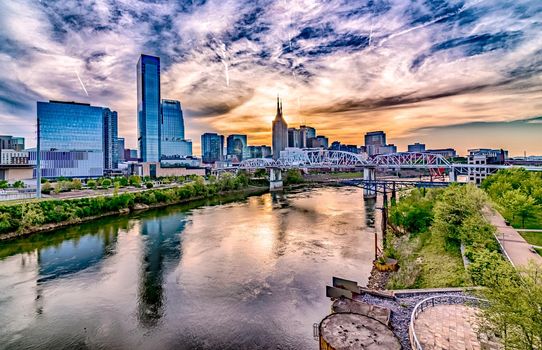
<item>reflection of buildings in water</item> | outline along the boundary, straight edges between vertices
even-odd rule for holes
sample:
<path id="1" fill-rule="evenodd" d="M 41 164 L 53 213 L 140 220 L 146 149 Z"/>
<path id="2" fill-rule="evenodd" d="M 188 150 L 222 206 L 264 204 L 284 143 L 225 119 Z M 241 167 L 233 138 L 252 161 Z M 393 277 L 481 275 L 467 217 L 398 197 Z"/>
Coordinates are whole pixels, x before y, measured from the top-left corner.
<path id="1" fill-rule="evenodd" d="M 86 269 L 98 263 L 106 256 L 114 252 L 116 246 L 118 230 L 116 227 L 110 227 L 106 232 L 103 228 L 96 232 L 89 232 L 91 229 L 86 229 L 76 237 L 72 239 L 62 241 L 57 245 L 45 247 L 38 250 L 39 277 L 37 281 L 38 284 L 67 275 L 73 274 Z M 60 237 L 65 237 L 63 233 L 59 232 Z M 71 232 L 65 232 L 69 235 Z M 90 233 L 85 234 L 86 231 Z"/>
<path id="2" fill-rule="evenodd" d="M 375 226 L 375 222 L 376 214 L 375 216 L 376 204 L 376 198 L 364 198 L 365 215 L 366 221 L 366 225 L 369 227 L 374 228 Z"/>
<path id="3" fill-rule="evenodd" d="M 145 326 L 150 327 L 154 326 L 163 315 L 163 278 L 168 266 L 174 266 L 179 261 L 181 254 L 180 234 L 184 229 L 186 222 L 183 214 L 180 214 L 143 220 L 141 226 L 141 235 L 143 238 L 143 245 L 138 304 L 138 316 L 141 323 Z"/>

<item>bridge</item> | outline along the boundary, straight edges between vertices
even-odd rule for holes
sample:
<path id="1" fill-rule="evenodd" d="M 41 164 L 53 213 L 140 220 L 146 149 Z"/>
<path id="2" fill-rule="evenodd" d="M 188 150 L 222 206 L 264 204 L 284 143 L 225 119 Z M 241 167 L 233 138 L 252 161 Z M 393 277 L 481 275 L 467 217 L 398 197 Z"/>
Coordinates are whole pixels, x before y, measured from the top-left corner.
<path id="1" fill-rule="evenodd" d="M 376 181 L 376 169 L 391 169 L 395 170 L 408 169 L 425 169 L 442 173 L 448 172 L 451 182 L 457 182 L 457 175 L 469 175 L 480 172 L 491 173 L 500 169 L 511 168 L 524 168 L 531 171 L 542 171 L 542 166 L 533 166 L 498 164 L 465 164 L 453 163 L 440 154 L 427 153 L 407 152 L 377 155 L 369 158 L 365 155 L 335 150 L 311 149 L 286 149 L 278 159 L 258 158 L 243 160 L 239 165 L 239 169 L 253 170 L 265 168 L 270 170 L 271 189 L 282 187 L 281 171 L 291 169 L 320 169 L 341 170 L 358 169 L 364 171 L 364 182 Z"/>

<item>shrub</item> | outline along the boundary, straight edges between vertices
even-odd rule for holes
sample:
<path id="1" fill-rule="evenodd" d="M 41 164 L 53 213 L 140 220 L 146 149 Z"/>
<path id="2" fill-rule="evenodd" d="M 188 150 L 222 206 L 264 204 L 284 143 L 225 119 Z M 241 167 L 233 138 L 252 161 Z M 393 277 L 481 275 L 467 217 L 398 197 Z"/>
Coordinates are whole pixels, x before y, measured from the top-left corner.
<path id="1" fill-rule="evenodd" d="M 88 180 L 87 183 L 86 183 L 88 187 L 94 190 L 98 189 L 97 188 L 97 182 L 94 180 Z"/>
<path id="2" fill-rule="evenodd" d="M 136 187 L 141 187 L 141 179 L 139 176 L 131 175 L 128 180 L 130 185 Z"/>
<path id="3" fill-rule="evenodd" d="M 153 183 L 149 181 L 150 182 L 146 182 L 145 185 L 147 189 L 153 188 Z"/>
<path id="4" fill-rule="evenodd" d="M 108 189 L 112 185 L 112 181 L 109 179 L 104 179 L 101 184 L 101 185 L 104 189 Z"/>
<path id="5" fill-rule="evenodd" d="M 25 186 L 23 181 L 17 180 L 19 181 L 14 182 L 12 186 L 15 188 L 24 188 Z"/>

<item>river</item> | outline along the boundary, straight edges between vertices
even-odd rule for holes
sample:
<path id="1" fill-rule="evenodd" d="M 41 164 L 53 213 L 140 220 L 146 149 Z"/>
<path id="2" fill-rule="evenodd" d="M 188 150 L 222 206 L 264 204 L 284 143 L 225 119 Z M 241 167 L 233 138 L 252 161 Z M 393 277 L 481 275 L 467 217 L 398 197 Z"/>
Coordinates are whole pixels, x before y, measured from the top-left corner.
<path id="1" fill-rule="evenodd" d="M 223 203 L 218 205 L 177 206 L 130 215 L 104 219 L 44 234 L 39 234 L 0 244 L 0 348 L 17 349 L 77 349 L 318 349 L 318 342 L 312 337 L 312 326 L 330 312 L 330 302 L 325 295 L 325 288 L 334 275 L 366 283 L 370 273 L 374 246 L 374 228 L 370 227 L 375 210 L 363 201 L 361 189 L 350 187 L 326 187 L 282 194 L 266 194 Z"/>

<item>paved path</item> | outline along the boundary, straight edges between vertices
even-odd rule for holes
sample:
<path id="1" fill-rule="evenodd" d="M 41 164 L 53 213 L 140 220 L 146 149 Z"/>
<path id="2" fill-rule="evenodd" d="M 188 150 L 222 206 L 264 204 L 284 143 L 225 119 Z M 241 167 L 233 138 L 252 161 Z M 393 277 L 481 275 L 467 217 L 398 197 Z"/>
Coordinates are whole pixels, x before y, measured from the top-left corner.
<path id="1" fill-rule="evenodd" d="M 482 342 L 478 339 L 476 327 L 477 319 L 477 308 L 464 305 L 439 305 L 429 308 L 420 313 L 414 324 L 416 334 L 421 345 L 424 350 L 478 350 L 482 349 Z M 483 349 L 500 349 L 496 343 L 483 341 Z"/>
<path id="2" fill-rule="evenodd" d="M 496 238 L 497 238 L 506 255 L 515 267 L 523 267 L 528 265 L 529 261 L 533 261 L 539 265 L 542 265 L 542 256 L 531 250 L 532 246 L 519 234 L 517 230 L 510 226 L 506 225 L 504 218 L 496 211 L 486 207 L 483 211 L 484 215 L 489 222 L 497 228 Z"/>

